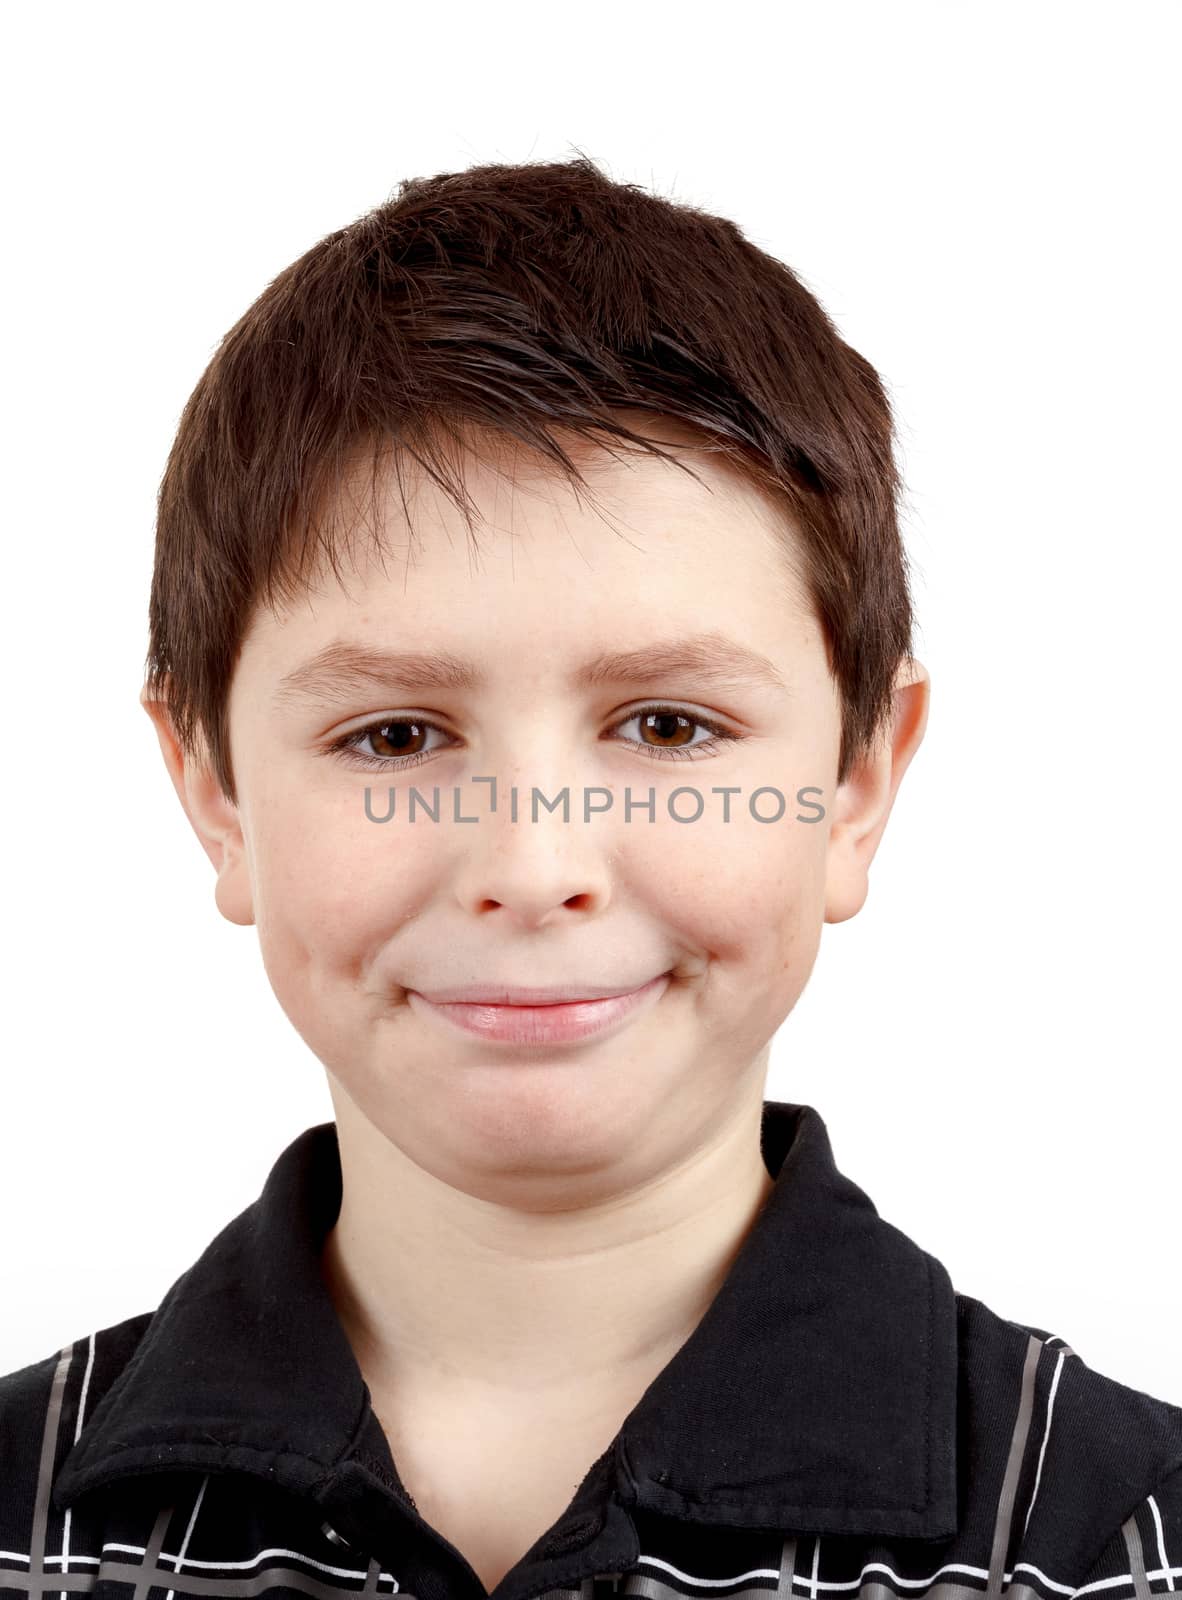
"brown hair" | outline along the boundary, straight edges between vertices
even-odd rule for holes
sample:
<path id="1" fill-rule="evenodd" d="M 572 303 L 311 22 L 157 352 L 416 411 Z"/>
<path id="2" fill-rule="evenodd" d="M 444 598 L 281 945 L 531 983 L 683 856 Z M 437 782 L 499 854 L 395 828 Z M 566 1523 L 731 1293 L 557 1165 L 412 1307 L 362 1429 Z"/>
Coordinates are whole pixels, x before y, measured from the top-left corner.
<path id="1" fill-rule="evenodd" d="M 625 408 L 676 417 L 790 510 L 799 538 L 786 539 L 820 619 L 843 710 L 839 782 L 890 716 L 895 671 L 911 650 L 912 607 L 896 507 L 901 493 L 890 404 L 874 367 L 842 340 L 820 304 L 788 267 L 751 244 L 733 222 L 610 179 L 583 154 L 569 162 L 484 166 L 402 182 L 393 198 L 319 242 L 277 276 L 225 336 L 184 408 L 159 490 L 146 686 L 150 698 L 163 699 L 181 746 L 191 754 L 202 740 L 226 796 L 236 802 L 225 717 L 233 671 L 254 608 L 297 594 L 316 556 L 336 564 L 337 538 L 320 520 L 359 445 L 372 442 L 375 486 L 379 455 L 411 455 L 449 495 L 473 528 L 469 499 L 444 445 L 483 432 L 521 441 L 555 462 L 578 492 L 587 482 L 554 434 L 567 430 L 605 448 L 613 437 L 683 465 L 612 413 Z"/>

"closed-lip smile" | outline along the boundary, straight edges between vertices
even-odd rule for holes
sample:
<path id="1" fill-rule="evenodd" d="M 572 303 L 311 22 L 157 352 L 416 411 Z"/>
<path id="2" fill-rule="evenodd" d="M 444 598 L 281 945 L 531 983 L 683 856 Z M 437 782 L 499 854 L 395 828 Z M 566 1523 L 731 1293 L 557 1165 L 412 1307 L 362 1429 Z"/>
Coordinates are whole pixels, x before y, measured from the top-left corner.
<path id="1" fill-rule="evenodd" d="M 541 986 L 522 987 L 499 984 L 469 985 L 415 992 L 435 1004 L 474 1004 L 516 1006 L 537 1006 L 595 1001 L 635 993 L 652 979 L 611 985 Z"/>
<path id="2" fill-rule="evenodd" d="M 409 988 L 406 992 L 409 1005 L 464 1032 L 487 1040 L 522 1046 L 550 1046 L 573 1043 L 615 1028 L 647 1003 L 654 1003 L 666 989 L 671 974 L 666 971 L 632 989 L 602 988 L 597 986 L 522 988 L 500 985 L 483 985 L 433 991 L 430 995 Z"/>

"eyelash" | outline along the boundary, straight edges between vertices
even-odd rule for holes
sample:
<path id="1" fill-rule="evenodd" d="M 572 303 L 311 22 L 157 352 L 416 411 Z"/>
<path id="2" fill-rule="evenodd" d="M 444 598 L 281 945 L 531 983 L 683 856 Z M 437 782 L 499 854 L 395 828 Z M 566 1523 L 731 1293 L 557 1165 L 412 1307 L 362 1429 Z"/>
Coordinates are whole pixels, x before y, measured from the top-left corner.
<path id="1" fill-rule="evenodd" d="M 439 752 L 435 750 L 416 752 L 400 757 L 382 757 L 362 751 L 357 747 L 373 732 L 396 723 L 412 723 L 417 727 L 446 732 L 440 725 L 421 717 L 409 715 L 382 719 L 355 730 L 330 744 L 326 750 L 346 763 L 374 770 L 396 771 L 410 769 Z M 694 760 L 701 754 L 714 754 L 723 744 L 736 742 L 746 736 L 731 731 L 715 720 L 687 712 L 678 707 L 654 703 L 640 708 L 616 724 L 617 728 L 635 719 L 654 714 L 679 716 L 710 731 L 711 738 L 695 746 L 676 749 L 662 749 L 646 746 L 637 741 L 628 741 L 655 759 Z"/>

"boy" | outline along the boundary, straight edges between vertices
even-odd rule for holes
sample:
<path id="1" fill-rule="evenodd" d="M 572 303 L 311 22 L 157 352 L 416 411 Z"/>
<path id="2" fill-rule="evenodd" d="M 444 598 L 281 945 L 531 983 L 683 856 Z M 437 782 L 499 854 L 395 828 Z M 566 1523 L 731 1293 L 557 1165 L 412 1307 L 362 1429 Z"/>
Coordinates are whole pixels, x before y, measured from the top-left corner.
<path id="1" fill-rule="evenodd" d="M 160 1305 L 0 1380 L 0 1586 L 27 1595 L 92 1590 L 144 1600 L 277 1593 L 448 1596 L 899 1593 L 1149 1596 L 1182 1586 L 1182 1410 L 1093 1372 L 1057 1336 L 1003 1319 L 966 1295 L 839 1170 L 815 1109 L 762 1099 L 771 1038 L 807 983 L 823 924 L 856 915 L 900 781 L 925 731 L 929 676 L 914 657 L 890 413 L 880 382 L 792 274 L 723 221 L 614 183 L 584 161 L 481 169 L 403 184 L 396 199 L 321 242 L 277 278 L 227 336 L 186 407 L 161 489 L 145 701 L 184 810 L 215 868 L 217 905 L 231 922 L 255 925 L 276 996 L 326 1068 L 336 1116 L 283 1151 L 259 1200 L 221 1232 Z"/>

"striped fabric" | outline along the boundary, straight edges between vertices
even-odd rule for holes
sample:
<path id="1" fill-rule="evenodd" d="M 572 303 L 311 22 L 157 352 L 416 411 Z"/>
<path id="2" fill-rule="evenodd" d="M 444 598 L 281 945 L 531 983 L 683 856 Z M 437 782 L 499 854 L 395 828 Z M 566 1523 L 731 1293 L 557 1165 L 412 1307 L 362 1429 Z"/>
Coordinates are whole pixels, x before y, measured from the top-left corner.
<path id="1" fill-rule="evenodd" d="M 952 1286 L 944 1266 L 880 1216 L 869 1197 L 836 1168 L 824 1123 L 813 1107 L 765 1101 L 761 1149 L 776 1183 L 706 1316 L 629 1414 L 609 1449 L 590 1466 L 565 1512 L 495 1587 L 496 1600 L 567 1596 L 903 1597 L 1138 1600 L 1182 1591 L 1182 1409 L 1096 1373 L 1056 1335 L 1004 1319 Z M 403 1483 L 319 1271 L 319 1252 L 340 1208 L 341 1174 L 335 1123 L 308 1128 L 279 1157 L 259 1198 L 220 1233 L 153 1311 L 91 1334 L 0 1380 L 0 1594 L 121 1600 L 406 1594 L 428 1600 L 481 1600 L 486 1591 L 465 1557 L 420 1516 Z"/>

